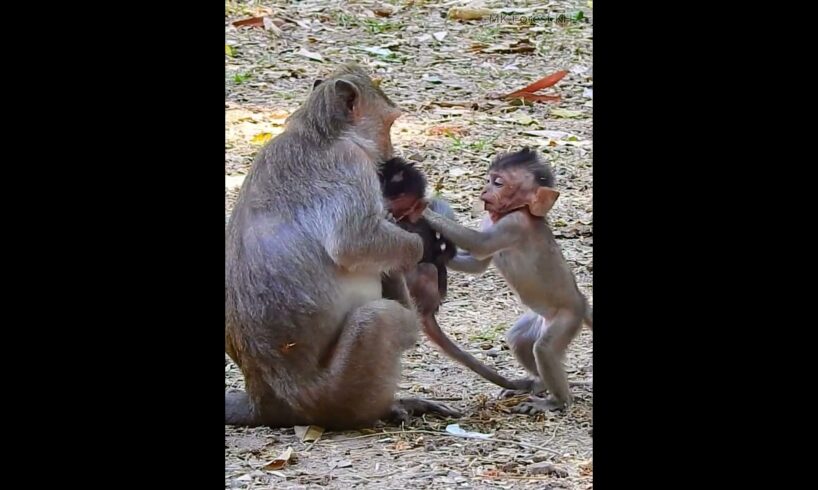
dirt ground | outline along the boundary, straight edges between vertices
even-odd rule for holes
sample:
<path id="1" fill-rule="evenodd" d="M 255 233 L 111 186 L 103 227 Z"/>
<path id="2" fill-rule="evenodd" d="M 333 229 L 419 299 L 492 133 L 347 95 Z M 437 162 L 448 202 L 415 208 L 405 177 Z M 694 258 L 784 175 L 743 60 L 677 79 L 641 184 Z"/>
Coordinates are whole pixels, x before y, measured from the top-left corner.
<path id="1" fill-rule="evenodd" d="M 483 6 L 508 15 L 464 22 L 447 18 L 448 9 L 468 4 L 457 1 L 336 2 L 311 0 L 298 2 L 225 2 L 226 136 L 225 163 L 226 215 L 230 212 L 242 180 L 261 144 L 280 132 L 285 119 L 309 93 L 313 80 L 326 74 L 338 63 L 357 61 L 382 79 L 381 88 L 405 111 L 391 131 L 397 154 L 417 161 L 430 183 L 454 207 L 460 221 L 476 228 L 480 212 L 476 201 L 492 156 L 527 145 L 542 152 L 555 170 L 560 197 L 549 220 L 584 293 L 592 303 L 592 7 L 588 1 L 484 2 Z M 575 403 L 567 412 L 534 416 L 513 414 L 510 408 L 524 399 L 498 400 L 498 388 L 446 358 L 423 338 L 404 357 L 400 396 L 419 396 L 442 400 L 465 413 L 463 419 L 416 418 L 404 427 L 379 426 L 369 430 L 325 434 L 316 442 L 302 442 L 292 429 L 225 429 L 225 488 L 251 489 L 272 488 L 549 488 L 592 489 L 592 386 L 574 387 Z M 504 333 L 524 309 L 493 267 L 481 277 L 451 272 L 449 296 L 438 317 L 442 328 L 466 349 L 508 377 L 524 375 L 505 346 Z M 525 106 L 494 99 L 495 95 L 511 92 L 561 69 L 569 72 L 560 82 L 540 93 L 562 96 L 560 101 Z M 570 348 L 565 363 L 572 381 L 591 380 L 592 335 L 586 328 Z M 243 388 L 239 369 L 225 356 L 225 388 Z M 448 424 L 458 424 L 464 430 L 490 434 L 490 439 L 454 437 L 445 431 Z M 268 27 L 234 27 L 232 21 L 255 16 L 269 16 Z M 294 458 L 279 471 L 264 468 L 290 447 Z"/>

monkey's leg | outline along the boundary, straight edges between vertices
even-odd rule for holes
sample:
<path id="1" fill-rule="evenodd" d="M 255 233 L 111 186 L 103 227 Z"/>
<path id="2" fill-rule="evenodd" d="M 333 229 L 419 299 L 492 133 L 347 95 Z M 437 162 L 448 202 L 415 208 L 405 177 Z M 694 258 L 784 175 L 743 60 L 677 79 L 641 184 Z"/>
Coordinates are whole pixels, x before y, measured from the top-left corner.
<path id="1" fill-rule="evenodd" d="M 412 308 L 413 306 L 404 276 L 404 275 L 396 271 L 395 271 L 382 275 L 382 295 L 384 299 L 391 299 L 397 301 L 403 306 L 407 308 Z"/>
<path id="2" fill-rule="evenodd" d="M 534 414 L 540 412 L 564 409 L 571 401 L 571 397 L 569 385 L 565 371 L 562 365 L 562 356 L 570 343 L 582 327 L 582 318 L 569 311 L 563 311 L 558 314 L 545 329 L 539 339 L 534 343 L 533 352 L 540 378 L 550 394 L 545 398 L 532 396 L 525 402 L 514 408 L 514 412 Z"/>
<path id="3" fill-rule="evenodd" d="M 518 319 L 507 333 L 506 339 L 516 360 L 530 373 L 533 377 L 514 380 L 511 382 L 516 385 L 515 389 L 506 389 L 501 391 L 499 397 L 506 398 L 526 393 L 540 393 L 546 388 L 540 380 L 533 349 L 535 342 L 541 337 L 544 327 L 542 317 L 536 313 L 529 310 Z"/>
<path id="4" fill-rule="evenodd" d="M 416 313 L 391 300 L 376 300 L 356 309 L 349 317 L 337 342 L 334 353 L 323 380 L 310 395 L 317 397 L 314 409 L 318 425 L 336 429 L 365 427 L 380 419 L 390 418 L 395 412 L 396 406 L 400 411 L 406 403 L 394 399 L 400 374 L 400 359 L 403 351 L 414 346 L 420 327 Z M 454 412 L 443 404 L 409 405 L 415 413 L 425 408 L 443 413 Z"/>

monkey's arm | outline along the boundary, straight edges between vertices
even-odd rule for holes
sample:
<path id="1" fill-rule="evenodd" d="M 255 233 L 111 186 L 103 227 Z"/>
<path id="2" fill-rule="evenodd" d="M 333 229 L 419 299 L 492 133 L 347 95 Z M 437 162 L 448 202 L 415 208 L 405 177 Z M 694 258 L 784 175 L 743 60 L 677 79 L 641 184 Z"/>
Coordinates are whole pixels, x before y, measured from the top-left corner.
<path id="1" fill-rule="evenodd" d="M 423 242 L 420 236 L 406 231 L 382 218 L 374 217 L 365 220 L 358 226 L 353 226 L 355 220 L 343 221 L 335 226 L 325 246 L 328 253 L 336 264 L 347 269 L 354 269 L 363 265 L 383 265 L 386 269 L 397 268 L 405 269 L 417 263 L 422 258 L 423 250 Z"/>
<path id="2" fill-rule="evenodd" d="M 487 258 L 482 260 L 477 259 L 467 252 L 457 252 L 459 253 L 446 264 L 448 268 L 461 272 L 475 274 L 482 274 L 487 269 L 491 262 L 491 258 Z"/>
<path id="3" fill-rule="evenodd" d="M 427 207 L 422 214 L 432 227 L 458 246 L 470 252 L 472 256 L 478 260 L 489 258 L 495 253 L 512 246 L 518 241 L 521 234 L 518 229 L 518 223 L 514 216 L 509 216 L 510 219 L 503 219 L 486 230 L 481 232 L 467 228 L 447 218 L 436 213 Z"/>

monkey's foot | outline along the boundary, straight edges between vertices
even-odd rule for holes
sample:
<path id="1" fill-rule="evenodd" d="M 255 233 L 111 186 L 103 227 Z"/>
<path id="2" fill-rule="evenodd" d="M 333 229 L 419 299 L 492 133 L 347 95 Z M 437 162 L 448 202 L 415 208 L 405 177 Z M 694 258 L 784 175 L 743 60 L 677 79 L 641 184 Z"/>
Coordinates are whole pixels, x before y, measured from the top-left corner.
<path id="1" fill-rule="evenodd" d="M 504 399 L 519 395 L 528 394 L 538 394 L 546 391 L 544 386 L 538 379 L 524 378 L 510 381 L 515 387 L 515 389 L 505 389 L 501 390 L 498 396 L 499 399 Z"/>
<path id="2" fill-rule="evenodd" d="M 462 414 L 442 403 L 416 398 L 401 399 L 396 401 L 391 410 L 389 419 L 393 422 L 407 422 L 410 416 L 416 416 L 426 414 L 437 414 L 445 417 L 460 418 Z"/>
<path id="3" fill-rule="evenodd" d="M 544 398 L 535 396 L 531 396 L 524 402 L 512 408 L 513 412 L 517 413 L 533 415 L 541 413 L 564 410 L 568 404 L 551 396 Z"/>

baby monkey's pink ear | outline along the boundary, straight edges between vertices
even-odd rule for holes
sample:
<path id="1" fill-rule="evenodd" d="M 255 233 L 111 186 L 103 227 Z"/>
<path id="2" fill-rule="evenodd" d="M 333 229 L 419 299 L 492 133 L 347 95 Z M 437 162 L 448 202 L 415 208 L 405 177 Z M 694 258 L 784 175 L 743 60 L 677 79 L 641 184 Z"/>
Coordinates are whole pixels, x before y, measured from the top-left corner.
<path id="1" fill-rule="evenodd" d="M 539 187 L 535 193 L 533 198 L 529 205 L 529 210 L 533 216 L 543 217 L 550 211 L 559 196 L 559 192 L 549 187 Z"/>

